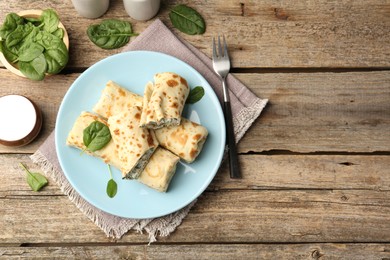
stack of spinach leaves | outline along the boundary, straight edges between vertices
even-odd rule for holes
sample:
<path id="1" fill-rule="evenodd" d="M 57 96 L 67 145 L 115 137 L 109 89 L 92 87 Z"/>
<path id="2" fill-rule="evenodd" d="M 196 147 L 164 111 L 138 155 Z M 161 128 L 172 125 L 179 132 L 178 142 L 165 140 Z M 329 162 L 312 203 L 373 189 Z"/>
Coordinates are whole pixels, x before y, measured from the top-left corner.
<path id="1" fill-rule="evenodd" d="M 15 13 L 8 13 L 3 24 L 0 28 L 0 50 L 9 62 L 15 64 L 26 77 L 35 80 L 43 80 L 46 74 L 58 74 L 66 65 L 69 58 L 68 50 L 63 41 L 64 34 L 64 30 L 58 27 L 59 23 L 59 18 L 56 12 L 52 9 L 45 9 L 39 18 L 27 18 L 21 17 Z"/>

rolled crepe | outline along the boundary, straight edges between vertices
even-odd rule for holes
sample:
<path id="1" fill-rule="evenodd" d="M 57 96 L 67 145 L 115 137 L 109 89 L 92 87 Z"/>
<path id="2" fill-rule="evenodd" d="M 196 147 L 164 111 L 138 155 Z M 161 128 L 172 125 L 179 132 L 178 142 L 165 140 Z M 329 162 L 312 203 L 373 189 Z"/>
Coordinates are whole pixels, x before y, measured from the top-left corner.
<path id="1" fill-rule="evenodd" d="M 158 145 L 158 143 L 154 133 L 148 129 L 139 127 L 139 122 L 141 114 L 141 107 L 134 106 L 123 111 L 108 118 L 108 125 L 118 153 L 119 159 L 121 162 L 121 171 L 124 179 L 137 179 L 145 167 Z"/>
<path id="2" fill-rule="evenodd" d="M 158 191 L 162 192 L 166 192 L 173 176 L 174 176 L 176 169 L 177 164 L 179 161 L 179 157 L 175 155 L 169 151 L 164 149 L 165 148 L 158 147 L 150 159 L 144 170 L 141 174 L 137 180 L 142 183 Z"/>
<path id="3" fill-rule="evenodd" d="M 121 164 L 117 153 L 115 147 L 113 140 L 111 139 L 109 143 L 101 149 L 93 152 L 84 149 L 86 148 L 83 142 L 83 133 L 84 129 L 88 127 L 92 122 L 97 121 L 101 122 L 106 125 L 108 125 L 106 121 L 98 116 L 89 112 L 82 112 L 75 122 L 72 128 L 67 137 L 66 144 L 70 146 L 75 147 L 81 150 L 85 150 L 86 153 L 99 158 L 103 160 L 107 164 L 109 164 L 119 169 Z"/>
<path id="4" fill-rule="evenodd" d="M 107 118 L 111 116 L 119 113 L 129 107 L 134 106 L 138 106 L 142 107 L 143 99 L 140 95 L 135 94 L 112 81 L 108 81 L 106 86 L 103 90 L 98 103 L 94 106 L 93 111 L 105 118 Z"/>
<path id="5" fill-rule="evenodd" d="M 141 127 L 145 127 L 153 129 L 157 129 L 166 126 L 175 125 L 179 125 L 180 123 L 182 111 L 189 93 L 189 88 L 186 80 L 177 74 L 168 72 L 163 73 L 157 73 L 154 77 L 154 84 L 150 82 L 145 86 L 143 101 L 143 109 L 140 123 Z"/>
<path id="6" fill-rule="evenodd" d="M 208 133 L 207 129 L 201 125 L 184 118 L 182 117 L 180 126 L 171 126 L 158 129 L 154 130 L 158 141 L 162 147 L 163 147 L 177 155 L 184 160 L 189 163 L 193 162 L 202 150 L 204 142 L 207 139 Z"/>

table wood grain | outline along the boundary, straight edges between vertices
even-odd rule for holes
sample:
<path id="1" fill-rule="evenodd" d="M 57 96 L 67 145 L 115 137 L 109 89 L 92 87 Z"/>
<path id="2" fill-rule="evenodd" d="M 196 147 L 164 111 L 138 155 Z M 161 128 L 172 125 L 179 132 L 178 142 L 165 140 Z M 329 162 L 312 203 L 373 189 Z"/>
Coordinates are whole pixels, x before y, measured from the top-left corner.
<path id="1" fill-rule="evenodd" d="M 390 259 L 390 0 L 329 1 L 325 0 L 286 1 L 270 0 L 263 1 L 231 0 L 163 1 L 157 17 L 181 37 L 211 57 L 211 40 L 218 32 L 226 34 L 232 61 L 232 73 L 258 96 L 269 99 L 269 104 L 240 142 L 238 147 L 243 179 L 235 180 L 229 178 L 228 166 L 225 162 L 212 182 L 175 232 L 148 246 L 148 235 L 131 231 L 119 240 L 110 239 L 77 209 L 53 182 L 39 192 L 31 192 L 17 163 L 22 162 L 34 171 L 41 171 L 29 158 L 38 148 L 53 130 L 61 100 L 72 83 L 84 70 L 98 61 L 122 50 L 102 50 L 91 43 L 86 34 L 87 26 L 107 18 L 130 20 L 135 31 L 141 34 L 154 20 L 143 22 L 133 20 L 126 14 L 121 0 L 111 0 L 109 11 L 101 18 L 92 20 L 79 17 L 70 1 L 12 0 L 0 2 L 0 20 L 3 21 L 7 13 L 31 9 L 55 8 L 70 36 L 70 59 L 66 68 L 58 75 L 51 76 L 40 82 L 34 82 L 14 75 L 0 65 L 0 96 L 8 94 L 22 94 L 32 99 L 43 110 L 44 126 L 38 138 L 27 146 L 15 148 L 0 146 L 0 258 L 9 259 L 15 258 L 128 259 Z M 205 34 L 197 36 L 186 35 L 173 28 L 168 16 L 170 9 L 180 2 L 199 10 L 208 25 Z"/>

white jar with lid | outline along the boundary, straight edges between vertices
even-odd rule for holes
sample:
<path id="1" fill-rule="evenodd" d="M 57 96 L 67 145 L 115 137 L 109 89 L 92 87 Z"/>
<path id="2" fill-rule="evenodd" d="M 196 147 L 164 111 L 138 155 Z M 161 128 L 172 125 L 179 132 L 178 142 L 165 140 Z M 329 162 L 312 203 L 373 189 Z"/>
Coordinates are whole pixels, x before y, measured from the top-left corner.
<path id="1" fill-rule="evenodd" d="M 108 10 L 109 6 L 109 0 L 72 0 L 72 3 L 78 14 L 86 18 L 88 18 L 92 19 L 97 18 L 101 16 Z"/>
<path id="2" fill-rule="evenodd" d="M 148 20 L 152 18 L 158 13 L 160 6 L 160 0 L 123 0 L 124 5 L 125 9 L 129 16 L 136 20 L 144 21 Z"/>

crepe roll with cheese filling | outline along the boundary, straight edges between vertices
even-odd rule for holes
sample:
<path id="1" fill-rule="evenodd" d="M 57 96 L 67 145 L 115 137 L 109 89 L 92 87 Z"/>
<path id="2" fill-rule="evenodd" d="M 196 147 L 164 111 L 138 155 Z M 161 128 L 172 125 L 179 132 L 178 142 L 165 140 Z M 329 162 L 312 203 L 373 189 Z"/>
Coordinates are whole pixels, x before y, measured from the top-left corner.
<path id="1" fill-rule="evenodd" d="M 158 143 L 154 133 L 148 129 L 139 127 L 139 122 L 142 108 L 134 106 L 108 118 L 108 123 L 112 137 L 116 147 L 121 165 L 120 169 L 124 179 L 137 179 L 145 167 L 158 145 Z"/>
<path id="2" fill-rule="evenodd" d="M 82 112 L 76 120 L 71 130 L 68 135 L 66 142 L 67 146 L 72 146 L 84 151 L 84 152 L 93 156 L 101 158 L 106 164 L 109 164 L 119 169 L 121 164 L 113 141 L 111 138 L 110 142 L 101 149 L 93 152 L 87 151 L 83 141 L 83 135 L 84 129 L 86 129 L 89 125 L 95 121 L 98 121 L 106 125 L 108 123 L 103 119 L 95 114 L 88 112 Z"/>
<path id="3" fill-rule="evenodd" d="M 132 106 L 138 106 L 142 107 L 143 99 L 141 96 L 132 92 L 112 81 L 109 81 L 103 90 L 98 103 L 94 106 L 93 111 L 98 114 L 105 118 L 107 118 L 120 112 Z"/>
<path id="4" fill-rule="evenodd" d="M 166 192 L 173 176 L 174 176 L 176 169 L 177 163 L 179 162 L 180 158 L 171 152 L 161 147 L 158 147 L 150 159 L 144 170 L 141 174 L 137 180 L 142 183 L 160 192 Z"/>
<path id="5" fill-rule="evenodd" d="M 189 87 L 186 80 L 184 78 L 177 74 L 169 72 L 157 73 L 154 77 L 154 83 L 149 82 L 145 87 L 143 101 L 143 108 L 140 125 L 147 128 L 156 129 L 166 126 L 175 125 L 180 125 L 181 116 L 186 100 L 189 94 Z"/>
<path id="6" fill-rule="evenodd" d="M 205 127 L 201 125 L 182 117 L 180 126 L 171 126 L 158 129 L 154 130 L 158 141 L 162 147 L 163 147 L 177 155 L 185 161 L 189 163 L 193 162 L 202 150 L 204 142 L 206 141 L 208 135 L 208 131 Z"/>

